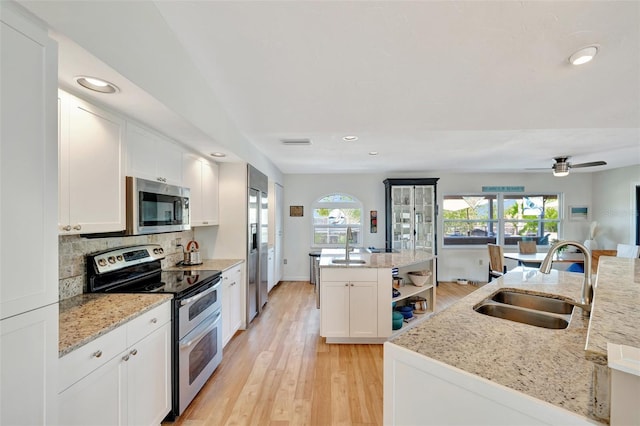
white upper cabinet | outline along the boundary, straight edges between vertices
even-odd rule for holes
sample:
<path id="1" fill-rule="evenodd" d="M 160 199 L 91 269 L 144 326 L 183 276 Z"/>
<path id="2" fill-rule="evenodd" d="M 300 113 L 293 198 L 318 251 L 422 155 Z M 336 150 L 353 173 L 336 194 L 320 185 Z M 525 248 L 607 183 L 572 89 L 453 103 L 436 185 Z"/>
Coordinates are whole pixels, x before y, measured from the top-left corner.
<path id="1" fill-rule="evenodd" d="M 185 154 L 183 162 L 183 186 L 190 188 L 190 204 L 191 226 L 200 226 L 219 225 L 219 220 L 218 206 L 219 204 L 218 181 L 219 172 L 218 165 L 200 157 L 192 154 Z"/>
<path id="2" fill-rule="evenodd" d="M 56 212 L 58 208 L 56 95 L 57 89 L 57 49 L 54 41 L 48 38 L 46 30 L 36 26 L 14 10 L 12 2 L 0 2 L 0 89 L 2 106 L 0 110 L 0 180 L 2 188 L 0 194 L 0 252 L 0 318 L 5 318 L 47 305 L 58 301 L 58 241 Z"/>
<path id="3" fill-rule="evenodd" d="M 125 229 L 125 211 L 123 162 L 124 148 L 124 120 L 119 117 L 64 92 L 59 91 L 59 182 L 60 186 L 59 207 L 59 231 L 64 234 L 95 233 L 121 231 Z"/>
<path id="4" fill-rule="evenodd" d="M 130 122 L 127 122 L 128 169 L 128 175 L 175 185 L 182 185 L 182 160 L 183 152 L 182 148 L 168 139 Z"/>

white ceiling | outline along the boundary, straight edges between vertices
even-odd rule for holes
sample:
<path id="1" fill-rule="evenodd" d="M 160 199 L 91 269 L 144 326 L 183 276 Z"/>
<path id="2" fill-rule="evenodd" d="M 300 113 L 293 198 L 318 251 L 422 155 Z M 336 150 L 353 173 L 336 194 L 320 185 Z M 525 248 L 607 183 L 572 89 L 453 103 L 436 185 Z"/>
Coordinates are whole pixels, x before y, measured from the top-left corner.
<path id="1" fill-rule="evenodd" d="M 283 173 L 340 173 L 422 171 L 523 171 L 527 168 L 551 167 L 554 156 L 570 156 L 573 163 L 605 160 L 609 165 L 576 171 L 596 171 L 640 163 L 640 1 L 468 1 L 156 1 L 155 8 L 208 85 L 201 90 L 212 91 L 240 133 L 268 157 Z M 221 149 L 232 151 L 217 134 L 132 84 L 107 102 L 205 153 Z M 70 86 L 72 75 L 91 73 L 80 68 L 98 67 L 107 76 L 116 72 L 60 34 L 60 84 Z M 85 22 L 87 34 L 93 30 L 86 7 L 53 21 L 51 8 L 73 7 L 74 2 L 23 2 L 62 35 L 71 21 Z M 593 62 L 578 67 L 568 64 L 567 57 L 581 47 L 597 44 L 600 52 Z M 311 138 L 311 146 L 283 146 L 282 138 Z M 358 135 L 356 142 L 342 141 L 344 135 Z M 145 25 L 143 15 L 137 19 L 142 29 Z"/>

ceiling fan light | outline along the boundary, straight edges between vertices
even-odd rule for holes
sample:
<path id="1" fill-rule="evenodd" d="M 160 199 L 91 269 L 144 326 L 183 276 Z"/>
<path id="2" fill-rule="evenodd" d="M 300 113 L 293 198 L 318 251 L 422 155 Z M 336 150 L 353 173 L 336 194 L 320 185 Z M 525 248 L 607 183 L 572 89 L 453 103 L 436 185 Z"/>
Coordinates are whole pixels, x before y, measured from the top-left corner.
<path id="1" fill-rule="evenodd" d="M 554 176 L 559 177 L 563 177 L 568 175 L 569 174 L 568 170 L 566 171 L 558 171 L 554 170 L 553 173 Z"/>
<path id="2" fill-rule="evenodd" d="M 566 161 L 558 161 L 553 167 L 553 172 L 554 176 L 559 177 L 563 177 L 568 175 L 569 173 L 569 165 Z"/>

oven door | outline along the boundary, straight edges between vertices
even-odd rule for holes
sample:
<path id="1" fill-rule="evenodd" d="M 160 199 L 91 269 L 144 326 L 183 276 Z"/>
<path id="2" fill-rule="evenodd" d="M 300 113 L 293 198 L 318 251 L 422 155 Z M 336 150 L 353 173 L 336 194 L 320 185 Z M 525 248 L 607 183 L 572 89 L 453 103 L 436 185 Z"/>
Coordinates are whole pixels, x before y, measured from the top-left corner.
<path id="1" fill-rule="evenodd" d="M 221 295 L 221 285 L 222 279 L 218 277 L 215 284 L 203 291 L 192 296 L 177 301 L 178 305 L 178 339 L 182 339 L 202 322 L 207 318 L 220 309 L 222 304 Z"/>
<path id="2" fill-rule="evenodd" d="M 222 330 L 221 311 L 218 310 L 178 342 L 179 394 L 179 410 L 178 415 L 182 414 L 186 408 L 213 373 L 222 360 Z"/>

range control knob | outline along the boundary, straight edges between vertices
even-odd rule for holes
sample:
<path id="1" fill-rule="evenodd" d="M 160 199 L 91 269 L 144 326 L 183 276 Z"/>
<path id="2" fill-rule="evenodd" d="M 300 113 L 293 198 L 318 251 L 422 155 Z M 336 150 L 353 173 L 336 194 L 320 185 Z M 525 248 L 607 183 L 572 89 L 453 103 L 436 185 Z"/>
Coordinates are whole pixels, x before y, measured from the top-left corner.
<path id="1" fill-rule="evenodd" d="M 97 264 L 98 262 L 98 265 L 102 267 L 106 266 L 107 263 L 105 259 L 103 258 L 99 258 Z"/>
<path id="2" fill-rule="evenodd" d="M 159 248 L 158 250 L 160 254 L 163 254 L 164 252 L 163 248 Z"/>
<path id="3" fill-rule="evenodd" d="M 159 249 L 158 248 L 154 248 L 153 251 L 154 254 L 158 254 L 159 253 Z"/>
<path id="4" fill-rule="evenodd" d="M 113 264 L 117 261 L 116 260 L 114 256 L 109 256 L 108 259 L 107 259 L 109 263 Z"/>
<path id="5" fill-rule="evenodd" d="M 117 261 L 123 261 L 123 256 L 121 255 L 117 255 L 116 257 Z"/>

